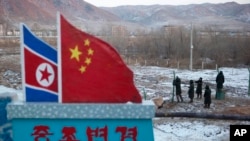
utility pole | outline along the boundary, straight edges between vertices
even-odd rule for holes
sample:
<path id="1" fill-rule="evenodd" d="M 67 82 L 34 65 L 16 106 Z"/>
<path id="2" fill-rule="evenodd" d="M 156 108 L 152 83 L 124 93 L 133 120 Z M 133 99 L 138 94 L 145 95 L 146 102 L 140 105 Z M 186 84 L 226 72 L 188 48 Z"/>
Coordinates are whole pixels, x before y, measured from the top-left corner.
<path id="1" fill-rule="evenodd" d="M 190 69 L 192 72 L 193 66 L 193 25 L 191 22 L 191 33 L 190 46 Z"/>
<path id="2" fill-rule="evenodd" d="M 248 96 L 250 96 L 250 68 L 248 68 L 249 73 L 249 77 L 248 88 Z"/>

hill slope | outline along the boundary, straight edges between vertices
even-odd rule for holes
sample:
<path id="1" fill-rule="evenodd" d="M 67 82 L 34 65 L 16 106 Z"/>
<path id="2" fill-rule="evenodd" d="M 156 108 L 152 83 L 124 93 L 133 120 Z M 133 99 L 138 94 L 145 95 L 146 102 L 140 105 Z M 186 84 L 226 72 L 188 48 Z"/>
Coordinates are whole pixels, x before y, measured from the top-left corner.
<path id="1" fill-rule="evenodd" d="M 29 22 L 40 22 L 46 24 L 55 24 L 56 20 L 56 12 L 59 11 L 68 18 L 74 20 L 83 20 L 106 21 L 119 21 L 119 18 L 113 14 L 110 13 L 102 9 L 96 7 L 82 0 L 23 0 L 19 1 L 15 0 L 1 0 L 0 3 L 0 14 L 1 18 L 10 23 Z"/>
<path id="2" fill-rule="evenodd" d="M 108 7 L 101 7 L 104 9 L 118 16 L 123 20 L 141 24 L 154 26 L 156 25 L 177 24 L 181 24 L 185 23 L 190 24 L 190 22 L 201 24 L 235 24 L 250 25 L 250 4 L 238 4 L 234 2 L 228 2 L 230 3 L 214 4 L 207 3 L 203 4 L 183 5 L 178 6 L 164 5 L 139 6 L 122 6 L 110 8 Z"/>

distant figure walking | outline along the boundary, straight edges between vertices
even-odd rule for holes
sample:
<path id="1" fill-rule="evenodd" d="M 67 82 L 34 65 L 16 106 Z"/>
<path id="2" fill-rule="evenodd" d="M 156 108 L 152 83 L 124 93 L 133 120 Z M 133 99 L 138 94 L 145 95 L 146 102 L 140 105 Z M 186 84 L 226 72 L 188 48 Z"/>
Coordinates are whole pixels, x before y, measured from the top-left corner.
<path id="1" fill-rule="evenodd" d="M 182 103 L 183 101 L 183 99 L 181 93 L 182 93 L 181 88 L 181 79 L 177 76 L 173 83 L 173 86 L 174 84 L 176 88 L 176 92 L 177 102 L 180 102 L 180 99 Z"/>
<path id="2" fill-rule="evenodd" d="M 193 80 L 190 80 L 190 84 L 188 92 L 188 95 L 190 99 L 190 103 L 194 102 L 193 101 L 194 95 L 194 85 Z"/>
<path id="3" fill-rule="evenodd" d="M 203 81 L 202 83 L 202 78 L 200 77 L 198 81 L 195 81 L 195 83 L 197 83 L 196 91 L 197 97 L 197 99 L 201 99 L 202 97 L 202 87 Z"/>
<path id="4" fill-rule="evenodd" d="M 208 85 L 206 85 L 204 95 L 204 108 L 210 108 L 211 100 L 211 91 Z"/>
<path id="5" fill-rule="evenodd" d="M 218 90 L 219 88 L 219 90 L 223 88 L 224 78 L 224 76 L 222 71 L 220 71 L 216 78 L 217 88 Z"/>

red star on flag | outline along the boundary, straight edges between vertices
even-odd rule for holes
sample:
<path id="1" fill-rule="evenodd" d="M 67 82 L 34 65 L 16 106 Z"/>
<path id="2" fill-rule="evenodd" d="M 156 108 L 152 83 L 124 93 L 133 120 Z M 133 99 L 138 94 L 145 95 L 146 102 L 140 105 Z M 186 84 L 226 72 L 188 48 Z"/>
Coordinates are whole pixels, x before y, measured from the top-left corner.
<path id="1" fill-rule="evenodd" d="M 49 76 L 52 75 L 52 74 L 48 72 L 47 65 L 44 70 L 40 70 L 40 71 L 42 75 L 41 79 L 39 80 L 41 81 L 45 79 L 46 79 L 48 83 L 49 81 Z"/>

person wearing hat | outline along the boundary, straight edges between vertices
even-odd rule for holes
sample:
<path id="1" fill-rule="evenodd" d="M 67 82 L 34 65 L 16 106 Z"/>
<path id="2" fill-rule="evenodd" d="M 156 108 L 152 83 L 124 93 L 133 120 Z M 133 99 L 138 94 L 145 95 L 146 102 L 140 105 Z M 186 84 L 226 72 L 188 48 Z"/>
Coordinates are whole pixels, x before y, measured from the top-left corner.
<path id="1" fill-rule="evenodd" d="M 200 77 L 198 81 L 195 81 L 195 83 L 197 83 L 196 91 L 197 97 L 197 99 L 201 99 L 202 97 L 202 87 L 203 81 L 202 83 L 202 78 Z"/>
<path id="2" fill-rule="evenodd" d="M 188 92 L 188 95 L 190 99 L 190 102 L 188 103 L 192 103 L 193 102 L 194 94 L 194 85 L 193 80 L 190 80 L 190 84 Z"/>
<path id="3" fill-rule="evenodd" d="M 223 88 L 223 84 L 225 79 L 222 71 L 220 71 L 217 76 L 216 78 L 217 88 L 218 89 L 222 89 Z"/>
<path id="4" fill-rule="evenodd" d="M 180 99 L 182 103 L 183 101 L 183 99 L 181 93 L 182 93 L 181 86 L 181 79 L 177 76 L 175 80 L 173 81 L 173 85 L 175 85 L 176 89 L 176 94 L 177 102 L 180 102 Z"/>
<path id="5" fill-rule="evenodd" d="M 204 108 L 210 108 L 211 100 L 211 91 L 208 85 L 206 85 L 204 95 Z"/>
<path id="6" fill-rule="evenodd" d="M 220 71 L 217 76 L 216 79 L 216 83 L 217 85 L 216 90 L 216 94 L 215 98 L 218 99 L 224 99 L 225 97 L 224 93 L 222 89 L 223 89 L 223 84 L 225 80 L 224 76 L 222 71 Z"/>

